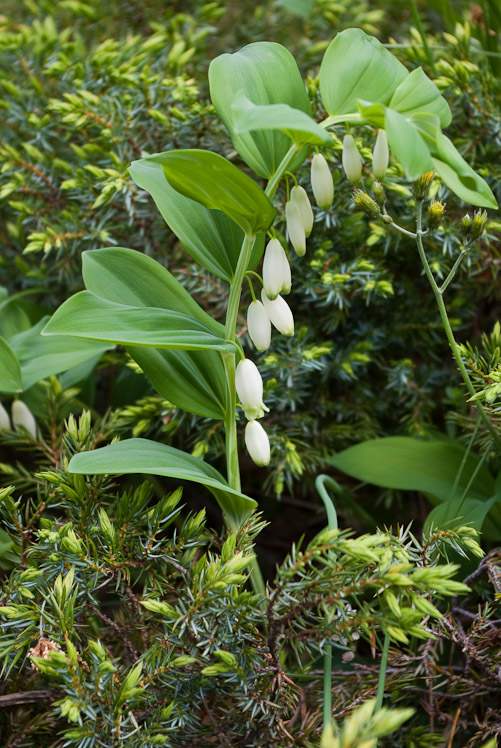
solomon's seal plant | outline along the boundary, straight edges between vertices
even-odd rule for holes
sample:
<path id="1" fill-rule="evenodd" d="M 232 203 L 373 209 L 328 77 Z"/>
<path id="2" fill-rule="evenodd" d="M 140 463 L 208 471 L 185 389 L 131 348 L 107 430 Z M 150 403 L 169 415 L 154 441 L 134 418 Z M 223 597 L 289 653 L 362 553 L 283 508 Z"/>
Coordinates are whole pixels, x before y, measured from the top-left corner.
<path id="1" fill-rule="evenodd" d="M 331 208 L 334 186 L 325 155 L 344 131 L 342 161 L 346 177 L 354 185 L 360 184 L 366 169 L 354 135 L 357 126 L 377 131 L 372 165 L 378 181 L 373 198 L 357 187 L 355 204 L 402 232 L 415 236 L 426 273 L 432 280 L 423 247 L 422 207 L 435 171 L 457 196 L 477 206 L 497 206 L 488 185 L 469 167 L 442 130 L 452 121 L 448 104 L 421 68 L 410 72 L 375 39 L 355 28 L 339 33 L 327 49 L 320 68 L 319 91 L 327 116 L 320 124 L 313 119 L 310 99 L 292 55 L 278 43 L 259 42 L 214 59 L 209 69 L 210 97 L 242 161 L 255 172 L 257 179 L 216 153 L 199 149 L 180 149 L 145 155 L 130 166 L 130 174 L 138 186 L 150 194 L 166 222 L 196 262 L 227 284 L 228 294 L 224 322 L 219 322 L 198 304 L 168 270 L 147 255 L 117 246 L 83 253 L 83 277 L 86 289 L 64 302 L 44 328 L 44 336 L 66 335 L 112 346 L 122 344 L 162 397 L 185 411 L 223 422 L 226 442 L 226 477 L 196 456 L 149 439 L 128 439 L 72 456 L 68 473 L 90 475 L 140 473 L 169 476 L 201 483 L 213 493 L 233 534 L 240 533 L 257 503 L 241 487 L 237 435 L 237 408 L 240 403 L 246 419 L 245 440 L 250 456 L 259 465 L 267 465 L 272 457 L 264 423 L 263 382 L 255 365 L 245 356 L 238 319 L 243 284 L 256 279 L 262 286 L 259 300 L 254 294 L 248 319 L 250 337 L 259 351 L 270 345 L 270 323 L 284 336 L 294 335 L 293 311 L 281 294 L 291 290 L 289 262 L 277 235 L 283 219 L 280 209 L 285 201 L 285 220 L 290 243 L 299 258 L 307 252 L 306 240 L 313 227 L 311 206 L 304 189 L 296 185 L 289 192 L 289 180 L 315 149 L 311 169 L 314 198 L 323 211 Z M 385 590 L 383 609 L 388 620 L 373 619 L 385 632 L 387 640 L 408 642 L 408 635 L 429 636 L 421 626 L 422 614 L 433 615 L 430 606 L 417 602 L 411 586 L 423 582 L 446 595 L 459 591 L 430 570 L 415 572 L 401 551 L 402 563 L 382 551 L 380 535 L 352 542 L 332 533 L 319 542 L 329 562 L 335 563 L 329 553 L 337 544 L 365 567 L 376 564 L 378 573 L 367 581 L 368 589 Z M 348 606 L 330 574 L 327 585 L 319 585 L 316 603 L 300 614 L 298 623 L 288 618 L 278 594 L 269 598 L 270 627 L 280 621 L 286 635 L 295 636 L 309 624 L 318 629 L 322 605 L 338 610 L 340 635 L 345 643 L 357 616 L 356 607 Z M 417 229 L 415 233 L 397 226 L 384 207 L 387 201 L 381 183 L 388 165 L 389 148 L 416 185 Z M 239 560 L 238 573 L 250 565 L 253 584 L 263 603 L 265 589 L 254 557 L 250 554 Z M 178 618 L 188 625 L 185 613 L 163 609 L 163 633 L 166 637 Z M 483 214 L 476 214 L 464 228 L 470 242 L 481 234 Z M 454 340 L 443 311 L 442 295 L 457 267 L 440 287 L 433 285 L 452 347 Z M 223 659 L 201 673 L 210 676 L 229 671 L 233 666 Z M 395 603 L 393 586 L 407 588 L 406 604 Z M 269 236 L 262 277 L 257 272 Z M 135 669 L 130 675 L 132 692 L 140 676 Z M 369 637 L 372 630 L 366 620 L 359 628 Z M 279 649 L 274 647 L 275 667 L 280 672 Z M 67 545 L 79 541 L 68 533 Z M 446 580 L 455 570 L 447 567 Z M 291 580 L 298 571 L 291 565 Z M 232 578 L 228 584 L 244 581 Z"/>

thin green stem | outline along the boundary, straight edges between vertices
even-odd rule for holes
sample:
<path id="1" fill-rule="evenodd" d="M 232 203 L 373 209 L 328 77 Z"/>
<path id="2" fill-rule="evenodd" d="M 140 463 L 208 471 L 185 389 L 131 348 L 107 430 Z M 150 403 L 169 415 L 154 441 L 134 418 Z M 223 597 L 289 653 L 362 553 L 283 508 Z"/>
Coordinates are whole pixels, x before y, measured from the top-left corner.
<path id="1" fill-rule="evenodd" d="M 325 647 L 324 660 L 323 693 L 323 724 L 324 730 L 332 720 L 332 644 L 328 643 Z M 338 530 L 338 524 L 337 513 L 334 504 L 325 487 L 325 483 L 329 484 L 338 494 L 342 490 L 338 483 L 329 476 L 322 474 L 315 479 L 315 486 L 324 504 L 327 514 L 329 530 Z M 330 622 L 331 618 L 327 612 L 324 614 L 324 620 L 326 624 Z"/>
<path id="2" fill-rule="evenodd" d="M 475 390 L 465 366 L 463 362 L 455 339 L 441 292 L 436 282 L 428 262 L 425 252 L 422 239 L 422 201 L 417 201 L 417 234 L 416 241 L 419 254 L 426 274 L 435 296 L 446 335 L 453 355 L 459 370 L 462 376 L 468 391 L 472 397 L 475 395 Z M 490 421 L 483 407 L 479 402 L 475 402 L 475 406 L 479 415 L 497 446 L 501 449 L 501 441 Z"/>
<path id="3" fill-rule="evenodd" d="M 249 286 L 253 302 L 257 301 L 252 281 L 250 277 L 250 272 L 252 271 L 247 271 L 246 275 L 245 273 L 245 278 L 247 279 Z"/>
<path id="4" fill-rule="evenodd" d="M 269 181 L 264 193 L 270 198 L 273 196 L 284 174 L 288 169 L 300 149 L 299 147 L 293 144 L 289 149 Z"/>
<path id="5" fill-rule="evenodd" d="M 381 709 L 383 701 L 387 668 L 390 639 L 389 635 L 385 634 L 381 658 L 375 707 L 374 714 L 375 714 Z"/>
<path id="6" fill-rule="evenodd" d="M 424 50 L 428 60 L 431 69 L 435 77 L 437 76 L 436 70 L 430 48 L 427 39 L 415 1 L 416 0 L 410 0 L 410 6 L 412 15 L 422 41 Z"/>
<path id="7" fill-rule="evenodd" d="M 443 294 L 450 283 L 453 279 L 462 261 L 466 255 L 468 251 L 468 247 L 464 247 L 461 252 L 445 280 L 439 289 L 440 293 Z"/>

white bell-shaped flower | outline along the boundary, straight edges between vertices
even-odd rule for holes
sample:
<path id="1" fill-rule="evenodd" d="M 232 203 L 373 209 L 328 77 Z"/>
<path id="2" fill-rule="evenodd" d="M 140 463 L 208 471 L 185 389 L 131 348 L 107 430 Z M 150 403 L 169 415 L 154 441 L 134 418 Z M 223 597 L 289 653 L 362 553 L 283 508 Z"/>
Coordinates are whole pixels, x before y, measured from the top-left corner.
<path id="1" fill-rule="evenodd" d="M 20 400 L 15 400 L 12 404 L 11 413 L 13 426 L 17 430 L 24 428 L 35 440 L 37 437 L 37 427 L 36 420 L 26 404 Z"/>
<path id="2" fill-rule="evenodd" d="M 372 171 L 377 180 L 381 180 L 384 178 L 389 162 L 389 149 L 386 131 L 380 129 L 377 134 L 375 146 L 373 151 L 372 166 Z"/>
<path id="3" fill-rule="evenodd" d="M 235 379 L 235 387 L 246 417 L 249 421 L 263 416 L 265 410 L 270 411 L 263 403 L 263 382 L 260 374 L 255 364 L 250 359 L 244 359 L 239 362 L 236 368 Z"/>
<path id="4" fill-rule="evenodd" d="M 255 463 L 259 466 L 265 466 L 269 464 L 270 460 L 270 446 L 268 437 L 265 430 L 259 422 L 255 420 L 250 420 L 247 424 L 245 430 L 245 443 L 250 456 Z"/>
<path id="5" fill-rule="evenodd" d="M 287 201 L 285 208 L 287 230 L 290 240 L 295 251 L 298 256 L 304 256 L 306 249 L 306 236 L 301 216 L 297 204 L 291 201 Z"/>
<path id="6" fill-rule="evenodd" d="M 318 206 L 325 211 L 329 210 L 333 203 L 334 191 L 334 185 L 332 175 L 327 161 L 322 154 L 318 153 L 313 156 L 311 167 L 311 184 L 313 193 Z"/>
<path id="7" fill-rule="evenodd" d="M 271 322 L 263 304 L 261 301 L 253 301 L 249 306 L 247 314 L 247 324 L 249 336 L 257 350 L 264 351 L 269 348 L 271 341 Z"/>
<path id="8" fill-rule="evenodd" d="M 353 137 L 350 133 L 344 136 L 343 142 L 342 163 L 347 179 L 353 184 L 357 184 L 361 177 L 362 171 L 362 164 L 361 157 Z"/>
<path id="9" fill-rule="evenodd" d="M 279 293 L 289 293 L 291 288 L 291 272 L 289 263 L 286 253 L 279 240 L 275 238 L 269 241 L 266 248 L 263 264 L 263 284 L 268 298 L 273 300 L 277 297 Z"/>
<path id="10" fill-rule="evenodd" d="M 0 402 L 0 431 L 7 430 L 11 430 L 11 425 L 10 418 L 7 412 Z M 271 326 L 271 321 L 270 324 Z"/>
<path id="11" fill-rule="evenodd" d="M 306 238 L 310 235 L 313 227 L 314 217 L 309 198 L 304 188 L 296 184 L 292 189 L 290 194 L 291 202 L 295 203 L 298 209 L 305 233 Z"/>
<path id="12" fill-rule="evenodd" d="M 291 337 L 294 333 L 294 321 L 292 312 L 286 301 L 280 296 L 273 300 L 269 299 L 263 287 L 261 294 L 262 300 L 267 313 L 272 323 L 280 333 Z"/>

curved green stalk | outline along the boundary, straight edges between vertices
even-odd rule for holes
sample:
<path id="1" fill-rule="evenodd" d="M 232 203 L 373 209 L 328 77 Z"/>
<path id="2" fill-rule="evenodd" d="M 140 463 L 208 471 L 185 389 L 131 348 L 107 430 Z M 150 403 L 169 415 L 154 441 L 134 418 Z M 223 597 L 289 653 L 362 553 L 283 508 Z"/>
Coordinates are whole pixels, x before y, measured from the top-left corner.
<path id="1" fill-rule="evenodd" d="M 425 252 L 422 239 L 422 201 L 417 201 L 417 234 L 416 241 L 419 254 L 426 274 L 435 296 L 441 317 L 443 326 L 454 358 L 470 395 L 474 396 L 476 393 L 459 351 L 448 316 L 441 289 L 438 287 L 428 262 Z M 501 440 L 491 423 L 483 406 L 477 400 L 474 404 L 480 417 L 496 444 L 501 450 Z"/>
<path id="2" fill-rule="evenodd" d="M 381 709 L 384 695 L 385 683 L 389 649 L 390 639 L 389 635 L 385 634 L 381 658 L 377 692 L 374 713 L 375 714 Z"/>
<path id="3" fill-rule="evenodd" d="M 241 492 L 241 485 L 238 452 L 236 419 L 235 358 L 235 353 L 222 353 L 227 382 L 227 404 L 224 422 L 226 439 L 227 479 L 230 486 L 236 490 Z M 231 280 L 225 326 L 225 339 L 233 341 L 235 337 L 238 312 L 240 304 L 242 285 L 256 237 L 249 234 L 244 237 L 235 271 Z M 268 198 L 273 196 L 281 179 L 301 148 L 293 144 L 289 149 L 269 181 L 265 191 Z M 263 578 L 256 559 L 251 565 L 251 579 L 254 589 L 258 594 L 265 595 L 265 587 Z M 236 532 L 238 528 L 233 527 L 230 522 L 232 529 Z"/>
<path id="4" fill-rule="evenodd" d="M 330 643 L 325 646 L 324 661 L 323 692 L 323 731 L 332 721 L 332 644 Z M 334 504 L 325 487 L 325 483 L 328 483 L 336 492 L 340 492 L 340 485 L 328 475 L 322 474 L 315 479 L 315 486 L 324 504 L 327 514 L 329 530 L 338 530 L 338 524 L 337 513 Z M 326 612 L 323 619 L 326 623 L 330 622 L 330 615 Z"/>

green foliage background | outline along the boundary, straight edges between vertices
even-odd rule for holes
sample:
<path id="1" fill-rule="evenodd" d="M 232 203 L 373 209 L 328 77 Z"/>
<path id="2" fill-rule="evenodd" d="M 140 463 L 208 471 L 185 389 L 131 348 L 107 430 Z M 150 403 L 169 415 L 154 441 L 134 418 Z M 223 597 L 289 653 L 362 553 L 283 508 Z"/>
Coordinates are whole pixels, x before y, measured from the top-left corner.
<path id="1" fill-rule="evenodd" d="M 196 267 L 166 228 L 151 199 L 134 185 L 126 169 L 141 153 L 200 146 L 238 160 L 207 96 L 207 67 L 213 56 L 261 39 L 280 41 L 293 52 L 313 94 L 322 53 L 336 32 L 355 25 L 387 42 L 409 70 L 422 64 L 451 104 L 454 120 L 447 133 L 500 199 L 501 143 L 499 132 L 499 49 L 485 30 L 487 19 L 499 38 L 494 4 L 482 3 L 484 17 L 471 16 L 469 2 L 419 4 L 432 56 L 433 70 L 407 3 L 319 0 L 308 2 L 124 2 L 30 0 L 22 4 L 3 3 L 0 28 L 0 283 L 10 294 L 31 290 L 22 308 L 28 326 L 52 311 L 81 285 L 80 252 L 108 245 L 127 246 L 153 256 L 167 266 L 203 305 L 223 312 L 227 290 L 220 280 Z M 297 334 L 292 340 L 275 337 L 270 352 L 254 358 L 265 378 L 273 467 L 260 473 L 242 457 L 242 480 L 247 492 L 259 500 L 272 527 L 262 533 L 260 551 L 270 573 L 306 526 L 308 537 L 324 525 L 323 511 L 313 491 L 313 480 L 329 454 L 369 438 L 397 433 L 424 436 L 448 429 L 450 434 L 468 434 L 470 413 L 411 240 L 391 234 L 350 207 L 351 189 L 340 173 L 340 140 L 333 168 L 336 184 L 335 203 L 329 216 L 319 210 L 305 258 L 293 260 L 293 307 Z M 36 452 L 28 439 L 8 437 L 0 448 L 5 487 L 12 483 L 29 506 L 17 527 L 11 506 L 6 513 L 5 568 L 22 563 L 5 588 L 6 601 L 22 604 L 27 558 L 41 563 L 50 583 L 67 570 L 68 557 L 51 547 L 50 532 L 66 537 L 83 506 L 69 506 L 35 472 L 63 469 L 68 438 L 61 421 L 86 406 L 92 410 L 99 445 L 113 434 L 146 436 L 188 449 L 217 465 L 224 458 L 223 434 L 220 425 L 184 414 L 155 395 L 120 350 L 104 355 L 95 373 L 64 393 L 56 382 L 37 386 L 24 397 L 42 424 L 43 446 Z M 127 619 L 138 613 L 137 597 L 160 583 L 169 554 L 198 581 L 194 547 L 220 553 L 223 540 L 187 511 L 162 547 L 162 562 L 145 561 L 141 574 L 135 564 L 148 534 L 136 516 L 137 532 L 109 577 L 116 593 L 96 597 L 84 616 L 85 638 L 104 639 L 109 650 L 104 656 L 93 650 L 91 668 L 126 654 L 120 679 L 142 650 L 163 639 L 152 625 L 144 642 L 139 626 L 130 633 Z M 498 321 L 499 216 L 491 214 L 487 234 L 449 290 L 449 308 L 460 339 L 474 343 Z M 364 520 L 341 505 L 342 521 L 373 531 L 376 524 L 424 518 L 428 510 L 420 498 L 405 503 L 397 492 L 362 489 L 355 495 L 366 511 Z M 435 268 L 446 273 L 459 242 L 459 222 L 466 209 L 439 185 L 436 197 L 447 202 L 446 221 L 427 248 Z M 2 723 L 13 745 L 43 745 L 61 714 L 30 706 L 24 735 L 20 726 L 25 712 L 14 712 Z M 386 183 L 392 212 L 402 224 L 412 227 L 408 186 L 397 164 L 392 166 Z M 242 696 L 221 706 L 231 745 L 263 745 L 259 729 L 248 739 L 240 723 L 232 744 L 231 722 L 246 693 L 241 676 Z M 107 539 L 97 506 L 89 514 L 90 530 L 80 530 L 97 563 Z M 312 740 L 319 723 L 317 698 L 312 696 L 297 735 L 298 746 Z M 101 484 L 96 491 L 115 522 L 126 501 Z M 190 733 L 191 745 L 202 745 L 215 730 L 198 714 Z M 143 745 L 152 745 L 170 703 L 170 698 L 156 709 Z M 434 744 L 419 719 L 402 742 L 411 745 Z M 473 718 L 483 712 L 482 693 L 472 700 L 463 735 L 474 740 Z M 8 693 L 26 687 L 27 665 L 8 680 Z M 76 581 L 83 600 L 97 579 L 84 572 Z M 374 134 L 366 131 L 358 142 L 368 164 Z M 190 508 L 198 510 L 206 500 L 190 487 L 185 492 Z M 286 689 L 280 697 L 289 717 L 295 713 L 294 694 Z M 252 614 L 238 635 L 247 640 L 258 613 L 247 600 Z M 180 705 L 201 695 L 187 678 Z M 274 715 L 266 740 L 283 740 Z M 247 651 L 242 673 L 255 667 L 255 653 Z M 363 691 L 356 672 L 349 680 L 352 695 Z M 31 688 L 46 688 L 35 671 L 27 678 Z M 258 687 L 266 690 L 277 673 L 269 670 Z M 170 590 L 182 587 L 184 578 L 178 568 Z M 166 493 L 167 483 L 153 486 L 156 501 Z M 487 605 L 493 594 L 484 587 L 477 600 Z M 64 699 L 53 684 L 46 700 Z M 297 176 L 308 190 L 308 165 Z M 209 600 L 212 616 L 220 616 L 220 603 Z M 111 685 L 101 708 L 117 697 Z M 123 486 L 132 492 L 141 510 L 137 485 Z M 124 629 L 131 643 L 116 643 Z M 211 685 L 208 705 L 218 697 Z M 259 724 L 272 718 L 264 709 Z M 253 530 L 241 546 L 249 549 Z M 19 664 L 28 653 L 25 641 Z M 283 211 L 284 193 L 276 204 Z M 493 454 L 490 467 L 500 468 Z M 216 512 L 209 522 L 220 525 Z"/>

